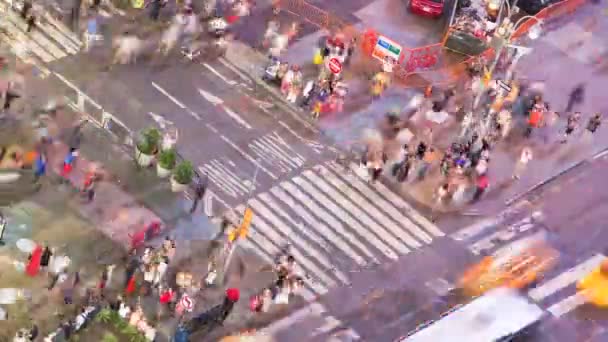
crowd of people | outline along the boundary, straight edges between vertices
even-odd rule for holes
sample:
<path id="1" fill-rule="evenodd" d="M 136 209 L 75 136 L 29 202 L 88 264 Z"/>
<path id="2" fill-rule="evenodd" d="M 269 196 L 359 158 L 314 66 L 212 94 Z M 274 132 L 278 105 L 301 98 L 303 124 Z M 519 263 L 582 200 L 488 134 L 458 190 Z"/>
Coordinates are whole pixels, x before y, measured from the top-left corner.
<path id="1" fill-rule="evenodd" d="M 585 87 L 577 86 L 571 92 L 565 114 L 557 112 L 543 98 L 544 87 L 543 82 L 508 81 L 510 91 L 503 90 L 495 80 L 483 85 L 483 61 L 475 61 L 467 72 L 465 86 L 460 88 L 434 89 L 415 105 L 412 111 L 388 113 L 382 126 L 382 138 L 367 142 L 362 164 L 368 169 L 371 181 L 378 179 L 386 166 L 390 167 L 392 176 L 399 182 L 414 182 L 423 180 L 431 172 L 434 178 L 433 204 L 434 208 L 458 206 L 479 200 L 490 186 L 489 172 L 493 153 L 498 145 L 504 142 L 505 148 L 516 149 L 517 156 L 512 171 L 512 179 L 516 181 L 523 177 L 526 169 L 537 153 L 552 140 L 556 144 L 565 144 L 577 135 L 588 142 L 601 125 L 602 115 L 598 113 L 591 114 L 586 124 L 582 122 L 582 114 L 573 110 L 582 102 Z M 449 143 L 439 146 L 432 129 L 419 130 L 418 136 L 404 144 L 397 154 L 387 148 L 401 131 L 428 119 L 443 110 L 456 117 L 462 117 L 460 134 L 454 136 Z M 481 98 L 479 107 L 469 107 L 475 98 Z M 560 139 L 554 139 L 557 131 Z"/>
<path id="2" fill-rule="evenodd" d="M 268 312 L 273 305 L 289 304 L 289 300 L 298 294 L 298 290 L 304 286 L 304 280 L 298 267 L 294 256 L 287 254 L 283 254 L 278 257 L 274 270 L 276 278 L 274 285 L 263 289 L 259 294 L 253 296 L 250 300 L 250 307 L 253 312 Z"/>

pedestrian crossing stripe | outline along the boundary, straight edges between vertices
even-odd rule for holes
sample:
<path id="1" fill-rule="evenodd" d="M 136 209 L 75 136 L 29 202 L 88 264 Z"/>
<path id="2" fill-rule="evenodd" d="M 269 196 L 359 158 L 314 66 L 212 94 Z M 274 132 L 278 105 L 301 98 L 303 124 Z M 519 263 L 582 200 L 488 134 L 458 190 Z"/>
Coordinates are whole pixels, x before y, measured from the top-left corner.
<path id="1" fill-rule="evenodd" d="M 27 33 L 27 25 L 23 19 L 14 11 L 9 10 L 3 12 L 2 18 L 5 20 L 0 21 L 0 26 L 3 30 L 0 34 L 0 40 L 7 42 L 20 58 L 25 58 L 27 54 L 46 64 L 78 53 L 82 44 L 78 38 L 64 25 L 51 16 L 48 12 L 44 12 L 41 19 L 37 21 L 35 28 Z"/>
<path id="2" fill-rule="evenodd" d="M 235 207 L 236 212 L 242 213 L 248 206 L 254 213 L 248 239 L 242 240 L 243 246 L 253 250 L 265 261 L 274 264 L 276 257 L 285 251 L 285 246 L 289 246 L 289 252 L 295 257 L 304 277 L 306 286 L 302 294 L 306 300 L 313 301 L 333 288 L 350 284 L 351 274 L 365 267 L 385 261 L 393 260 L 431 243 L 435 239 L 444 235 L 438 228 L 408 205 L 396 194 L 381 184 L 369 184 L 357 174 L 356 165 L 352 165 L 349 172 L 344 172 L 344 168 L 331 161 L 313 167 L 290 179 L 281 182 L 267 191 L 256 195 L 244 204 Z"/>

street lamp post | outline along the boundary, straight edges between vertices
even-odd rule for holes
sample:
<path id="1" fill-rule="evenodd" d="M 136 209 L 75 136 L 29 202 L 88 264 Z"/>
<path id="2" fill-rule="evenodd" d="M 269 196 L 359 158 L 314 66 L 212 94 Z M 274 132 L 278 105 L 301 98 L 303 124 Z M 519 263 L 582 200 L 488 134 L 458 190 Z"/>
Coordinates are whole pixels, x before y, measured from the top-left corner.
<path id="1" fill-rule="evenodd" d="M 223 275 L 225 276 L 229 265 L 234 254 L 234 251 L 236 248 L 237 243 L 240 238 L 244 238 L 243 234 L 247 234 L 242 232 L 243 229 L 247 230 L 249 228 L 242 226 L 245 225 L 249 226 L 249 222 L 244 222 L 251 219 L 248 213 L 251 209 L 249 207 L 249 203 L 253 193 L 257 179 L 260 167 L 260 160 L 256 158 L 255 168 L 251 183 L 249 187 L 247 205 L 245 209 L 244 215 L 243 222 L 241 227 L 239 227 L 239 231 L 235 232 L 238 234 L 235 237 L 234 241 L 230 242 L 231 243 L 226 260 L 224 264 L 223 271 Z"/>
<path id="2" fill-rule="evenodd" d="M 502 38 L 500 34 L 495 35 L 493 44 L 496 48 L 497 46 L 494 60 L 484 76 L 484 78 L 491 79 L 492 76 L 502 54 L 505 48 L 510 46 L 509 43 L 511 40 L 513 35 L 519 27 L 525 20 L 532 19 L 536 20 L 537 24 L 530 29 L 528 33 L 529 38 L 533 40 L 539 38 L 542 28 L 542 20 L 530 15 L 520 18 L 512 27 L 508 27 L 510 23 L 509 19 L 505 18 L 506 22 L 502 23 L 508 32 L 504 32 Z M 475 98 L 473 106 L 473 110 L 476 110 L 486 89 L 485 83 L 482 83 L 479 92 Z M 488 128 L 491 121 L 491 116 L 488 114 L 485 121 L 484 129 Z M 512 64 L 507 73 L 507 77 L 511 75 L 513 71 L 513 66 Z M 517 62 L 521 56 L 518 56 L 514 62 Z M 501 29 L 500 26 L 497 31 Z"/>

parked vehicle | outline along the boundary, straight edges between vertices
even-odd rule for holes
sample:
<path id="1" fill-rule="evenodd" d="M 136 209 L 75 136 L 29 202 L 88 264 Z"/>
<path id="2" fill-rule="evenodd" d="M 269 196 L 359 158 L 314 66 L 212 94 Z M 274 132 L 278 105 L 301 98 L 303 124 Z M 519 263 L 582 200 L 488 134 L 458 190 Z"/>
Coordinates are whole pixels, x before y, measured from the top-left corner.
<path id="1" fill-rule="evenodd" d="M 520 9 L 530 15 L 535 15 L 542 10 L 547 7 L 556 3 L 560 2 L 562 0 L 520 0 L 517 5 Z"/>
<path id="2" fill-rule="evenodd" d="M 425 16 L 433 18 L 439 18 L 443 16 L 444 10 L 445 0 L 407 0 L 407 7 L 411 12 L 421 16 Z"/>

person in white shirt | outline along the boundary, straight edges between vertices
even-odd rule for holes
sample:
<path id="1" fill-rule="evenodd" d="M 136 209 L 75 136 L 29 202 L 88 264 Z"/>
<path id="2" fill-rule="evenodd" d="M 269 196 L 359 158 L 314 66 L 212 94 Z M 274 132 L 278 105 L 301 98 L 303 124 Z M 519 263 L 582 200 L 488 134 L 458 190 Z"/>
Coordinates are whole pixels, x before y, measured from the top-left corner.
<path id="1" fill-rule="evenodd" d="M 522 174 L 525 170 L 528 164 L 533 158 L 532 150 L 528 147 L 524 147 L 522 150 L 519 160 L 516 162 L 515 169 L 513 175 L 513 179 L 517 180 L 520 179 L 520 178 Z"/>

